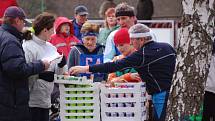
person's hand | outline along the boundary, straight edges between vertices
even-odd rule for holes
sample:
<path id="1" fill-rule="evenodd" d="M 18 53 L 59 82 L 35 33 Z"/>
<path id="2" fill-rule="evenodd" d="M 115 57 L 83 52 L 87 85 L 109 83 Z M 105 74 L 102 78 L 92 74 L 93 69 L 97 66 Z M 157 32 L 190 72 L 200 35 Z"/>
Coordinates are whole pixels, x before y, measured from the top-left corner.
<path id="1" fill-rule="evenodd" d="M 131 73 L 131 75 L 130 75 L 132 79 L 137 81 L 140 82 L 141 80 L 141 79 L 138 73 Z"/>
<path id="2" fill-rule="evenodd" d="M 64 72 L 63 75 L 69 75 L 69 72 Z"/>
<path id="3" fill-rule="evenodd" d="M 45 67 L 45 69 L 46 71 L 49 67 L 51 63 L 50 61 L 46 60 L 42 60 L 43 63 Z"/>
<path id="4" fill-rule="evenodd" d="M 72 75 L 76 75 L 76 74 L 89 72 L 89 66 L 73 66 L 75 67 L 71 67 L 69 70 L 69 74 Z"/>

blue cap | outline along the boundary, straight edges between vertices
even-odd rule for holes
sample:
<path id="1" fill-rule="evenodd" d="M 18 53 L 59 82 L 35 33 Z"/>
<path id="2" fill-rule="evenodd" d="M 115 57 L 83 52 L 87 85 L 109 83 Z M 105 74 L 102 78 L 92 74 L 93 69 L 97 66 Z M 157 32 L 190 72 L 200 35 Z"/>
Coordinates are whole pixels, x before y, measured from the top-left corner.
<path id="1" fill-rule="evenodd" d="M 4 13 L 4 17 L 9 17 L 16 18 L 17 17 L 25 19 L 26 16 L 24 10 L 22 8 L 15 6 L 11 6 L 7 8 Z"/>

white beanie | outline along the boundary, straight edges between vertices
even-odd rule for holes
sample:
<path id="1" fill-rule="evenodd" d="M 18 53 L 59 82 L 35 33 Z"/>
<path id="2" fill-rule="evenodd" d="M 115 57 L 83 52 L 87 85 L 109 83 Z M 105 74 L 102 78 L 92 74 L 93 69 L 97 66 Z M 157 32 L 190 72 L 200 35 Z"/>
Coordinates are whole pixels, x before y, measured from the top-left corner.
<path id="1" fill-rule="evenodd" d="M 130 38 L 135 38 L 150 37 L 148 36 L 152 37 L 152 40 L 156 41 L 156 39 L 155 35 L 150 28 L 143 24 L 135 24 L 137 25 L 133 25 L 131 28 L 130 26 L 129 33 Z"/>

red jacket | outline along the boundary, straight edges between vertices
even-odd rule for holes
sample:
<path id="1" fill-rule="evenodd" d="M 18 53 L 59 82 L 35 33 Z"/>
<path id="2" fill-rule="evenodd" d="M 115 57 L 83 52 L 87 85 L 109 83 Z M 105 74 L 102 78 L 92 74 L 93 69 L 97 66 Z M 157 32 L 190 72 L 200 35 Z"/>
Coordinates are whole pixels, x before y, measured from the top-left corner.
<path id="1" fill-rule="evenodd" d="M 67 59 L 69 54 L 69 53 L 72 46 L 78 44 L 76 43 L 80 43 L 80 42 L 74 35 L 73 25 L 72 24 L 68 18 L 64 17 L 58 17 L 55 22 L 54 25 L 54 29 L 55 27 L 56 34 L 52 35 L 51 38 L 50 43 L 51 43 L 57 48 L 58 52 L 63 53 L 66 57 Z M 60 31 L 61 25 L 64 23 L 69 23 L 70 27 L 70 35 L 66 35 L 65 33 L 60 33 Z"/>
<path id="2" fill-rule="evenodd" d="M 17 6 L 17 4 L 16 0 L 0 0 L 0 25 L 2 22 L 1 18 L 3 17 L 4 13 L 4 12 L 6 9 L 7 8 L 11 6 Z"/>

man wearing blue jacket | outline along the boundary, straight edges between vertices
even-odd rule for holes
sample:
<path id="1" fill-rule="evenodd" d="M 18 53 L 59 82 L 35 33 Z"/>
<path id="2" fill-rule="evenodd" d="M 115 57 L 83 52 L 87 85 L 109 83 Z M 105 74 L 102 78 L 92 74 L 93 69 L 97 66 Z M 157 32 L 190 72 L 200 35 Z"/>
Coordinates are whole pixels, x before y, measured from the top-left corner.
<path id="1" fill-rule="evenodd" d="M 3 23 L 0 29 L 0 99 L 0 121 L 29 121 L 29 108 L 28 104 L 29 98 L 28 77 L 32 75 L 37 74 L 45 70 L 49 67 L 50 64 L 51 63 L 45 60 L 43 61 L 37 61 L 30 63 L 26 63 L 25 57 L 21 42 L 22 42 L 22 36 L 21 32 L 24 26 L 25 12 L 20 8 L 15 6 L 11 6 L 6 9 L 3 18 Z"/>
<path id="2" fill-rule="evenodd" d="M 82 44 L 82 38 L 81 33 L 80 31 L 83 25 L 87 20 L 87 17 L 89 13 L 88 14 L 88 10 L 85 6 L 81 5 L 79 6 L 77 6 L 74 11 L 75 11 L 75 18 L 72 22 L 74 27 L 74 34 L 81 42 Z"/>
<path id="3" fill-rule="evenodd" d="M 152 34 L 150 33 L 150 29 L 146 26 L 142 24 L 137 24 L 132 26 L 129 30 L 129 35 L 131 40 L 131 44 L 138 50 L 126 58 L 114 62 L 110 62 L 91 66 L 79 66 L 73 67 L 69 70 L 71 74 L 90 72 L 96 72 L 107 73 L 114 72 L 120 70 L 124 68 L 131 67 L 135 68 L 138 72 L 142 80 L 146 81 L 146 88 L 148 93 L 152 96 L 152 100 L 154 107 L 154 117 L 153 121 L 165 121 L 166 109 L 167 102 L 172 79 L 175 67 L 176 59 L 176 55 L 175 51 L 169 44 L 165 43 L 159 43 L 152 40 Z"/>

